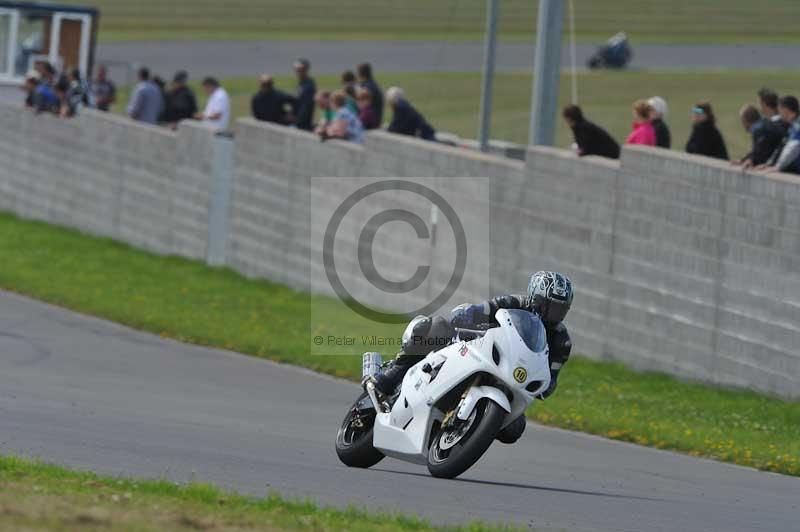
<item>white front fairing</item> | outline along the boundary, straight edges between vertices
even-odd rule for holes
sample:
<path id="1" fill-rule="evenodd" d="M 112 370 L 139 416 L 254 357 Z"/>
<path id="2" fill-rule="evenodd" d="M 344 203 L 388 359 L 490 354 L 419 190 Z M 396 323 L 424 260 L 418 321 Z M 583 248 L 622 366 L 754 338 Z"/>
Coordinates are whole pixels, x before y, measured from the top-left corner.
<path id="1" fill-rule="evenodd" d="M 403 380 L 400 393 L 390 412 L 376 414 L 373 445 L 385 454 L 409 461 L 426 463 L 430 431 L 434 421 L 443 419 L 446 413 L 436 407 L 437 402 L 451 390 L 477 373 L 491 374 L 511 394 L 511 400 L 505 400 L 504 394 L 497 395 L 498 388 L 481 386 L 472 395 L 486 396 L 498 403 L 505 402 L 499 406 L 509 410 L 503 425 L 515 420 L 537 395 L 547 388 L 550 378 L 547 343 L 537 353 L 530 349 L 512 324 L 509 311 L 501 309 L 495 314 L 500 326 L 489 330 L 484 337 L 466 342 L 457 342 L 429 355 L 410 369 Z M 441 367 L 434 379 L 421 369 L 427 364 L 434 368 Z M 496 345 L 499 363 L 493 361 L 493 349 Z M 535 381 L 541 382 L 529 391 L 525 387 Z M 523 371 L 527 374 L 520 382 Z"/>

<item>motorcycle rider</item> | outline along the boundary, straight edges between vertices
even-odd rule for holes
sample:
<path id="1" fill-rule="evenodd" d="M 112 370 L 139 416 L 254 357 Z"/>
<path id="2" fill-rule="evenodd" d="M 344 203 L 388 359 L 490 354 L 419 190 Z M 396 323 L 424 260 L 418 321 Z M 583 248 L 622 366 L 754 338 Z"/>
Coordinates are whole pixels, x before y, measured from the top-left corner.
<path id="1" fill-rule="evenodd" d="M 539 271 L 531 276 L 526 296 L 518 295 L 503 295 L 478 304 L 463 304 L 453 309 L 449 321 L 439 315 L 421 320 L 413 327 L 411 338 L 404 349 L 383 373 L 376 375 L 373 381 L 377 390 L 387 396 L 392 396 L 408 370 L 432 351 L 440 349 L 451 343 L 455 334 L 455 328 L 482 330 L 499 326 L 494 316 L 498 309 L 521 309 L 536 313 L 541 319 L 545 327 L 548 342 L 551 379 L 550 384 L 539 398 L 544 399 L 553 394 L 556 388 L 559 372 L 570 356 L 572 343 L 563 321 L 571 305 L 573 297 L 572 284 L 569 278 L 561 273 L 549 271 Z M 520 436 L 525 426 L 524 415 L 504 429 L 505 437 L 498 437 L 502 442 L 510 443 Z"/>

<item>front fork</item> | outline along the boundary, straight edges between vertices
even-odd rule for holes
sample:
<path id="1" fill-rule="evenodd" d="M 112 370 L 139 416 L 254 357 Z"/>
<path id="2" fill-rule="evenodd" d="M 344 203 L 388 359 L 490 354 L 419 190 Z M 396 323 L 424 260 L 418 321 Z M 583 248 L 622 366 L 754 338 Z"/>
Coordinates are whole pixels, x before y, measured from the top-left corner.
<path id="1" fill-rule="evenodd" d="M 448 412 L 442 422 L 442 427 L 446 427 L 449 423 L 450 425 L 454 420 L 465 421 L 458 415 L 463 407 L 468 394 L 471 389 L 479 384 L 481 379 L 481 375 L 476 375 L 465 389 L 456 407 Z"/>
<path id="2" fill-rule="evenodd" d="M 386 405 L 378 399 L 378 395 L 375 386 L 374 382 L 371 380 L 367 380 L 364 387 L 374 406 L 377 412 L 382 413 L 388 412 L 387 405 Z"/>

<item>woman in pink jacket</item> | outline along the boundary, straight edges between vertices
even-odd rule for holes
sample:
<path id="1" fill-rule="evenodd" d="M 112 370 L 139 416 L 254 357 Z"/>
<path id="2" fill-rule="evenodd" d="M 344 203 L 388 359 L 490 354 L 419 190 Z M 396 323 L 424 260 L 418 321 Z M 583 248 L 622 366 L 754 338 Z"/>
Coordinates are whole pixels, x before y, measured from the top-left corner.
<path id="1" fill-rule="evenodd" d="M 656 146 L 656 138 L 655 131 L 650 121 L 650 115 L 652 111 L 651 106 L 644 100 L 639 100 L 634 103 L 633 108 L 633 129 L 626 140 L 626 144 L 635 144 Z"/>

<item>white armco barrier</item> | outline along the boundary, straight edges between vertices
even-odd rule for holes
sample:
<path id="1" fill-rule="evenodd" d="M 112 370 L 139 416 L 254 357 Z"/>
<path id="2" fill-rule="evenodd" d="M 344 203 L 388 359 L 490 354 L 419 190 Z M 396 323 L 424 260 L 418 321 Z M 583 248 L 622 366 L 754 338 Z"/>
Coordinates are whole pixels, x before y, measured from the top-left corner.
<path id="1" fill-rule="evenodd" d="M 71 120 L 61 120 L 0 104 L 0 209 L 118 239 L 149 250 L 224 263 L 248 276 L 261 277 L 302 289 L 308 289 L 309 228 L 308 185 L 310 176 L 445 177 L 487 176 L 493 179 L 490 201 L 492 221 L 492 292 L 523 291 L 532 270 L 557 269 L 572 276 L 577 295 L 567 320 L 577 352 L 595 358 L 622 360 L 638 369 L 655 370 L 710 383 L 745 387 L 794 399 L 800 397 L 800 178 L 783 174 L 753 174 L 710 159 L 650 148 L 624 147 L 620 162 L 591 157 L 580 159 L 564 150 L 532 146 L 525 163 L 378 132 L 368 132 L 363 147 L 336 141 L 322 143 L 309 133 L 246 119 L 237 121 L 234 143 L 197 123 L 183 123 L 176 133 L 90 110 Z M 492 294 L 464 293 L 477 301 Z M 381 238 L 393 239 L 388 225 Z"/>

